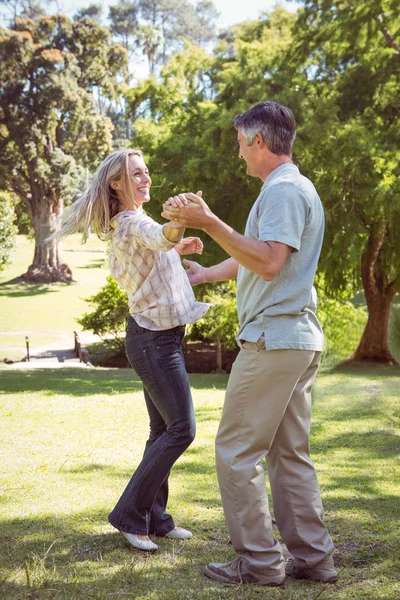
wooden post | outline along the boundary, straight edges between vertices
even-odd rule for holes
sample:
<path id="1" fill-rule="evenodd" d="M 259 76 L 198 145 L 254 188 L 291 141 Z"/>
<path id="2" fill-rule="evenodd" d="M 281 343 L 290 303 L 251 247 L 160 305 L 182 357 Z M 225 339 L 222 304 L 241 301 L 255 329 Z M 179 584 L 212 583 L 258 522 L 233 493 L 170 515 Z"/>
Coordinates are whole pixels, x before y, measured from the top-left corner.
<path id="1" fill-rule="evenodd" d="M 27 336 L 25 336 L 26 343 L 26 347 L 27 351 L 26 359 L 29 363 L 30 359 L 29 342 L 29 337 Z"/>
<path id="2" fill-rule="evenodd" d="M 82 352 L 81 345 L 80 343 L 78 334 L 74 331 L 74 350 L 77 357 L 79 358 L 80 362 L 83 362 L 82 356 Z"/>

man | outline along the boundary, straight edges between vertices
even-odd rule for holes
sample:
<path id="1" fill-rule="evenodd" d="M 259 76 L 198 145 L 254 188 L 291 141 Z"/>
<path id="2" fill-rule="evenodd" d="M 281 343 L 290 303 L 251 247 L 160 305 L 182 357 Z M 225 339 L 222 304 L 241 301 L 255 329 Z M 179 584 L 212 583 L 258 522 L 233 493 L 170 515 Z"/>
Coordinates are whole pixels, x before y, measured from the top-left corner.
<path id="1" fill-rule="evenodd" d="M 316 296 L 313 283 L 323 237 L 324 221 L 322 205 L 313 184 L 300 174 L 290 157 L 295 134 L 295 120 L 290 109 L 273 102 L 261 102 L 235 118 L 234 125 L 238 132 L 239 155 L 247 164 L 247 174 L 264 182 L 261 192 L 250 212 L 243 237 L 213 214 L 199 194 L 186 194 L 171 198 L 164 206 L 163 216 L 190 227 L 204 230 L 232 257 L 215 266 L 204 268 L 191 261 L 186 261 L 190 268 L 187 272 L 192 285 L 237 277 L 237 302 L 240 325 L 238 340 L 241 350 L 232 368 L 216 442 L 216 464 L 224 512 L 231 539 L 237 558 L 224 564 L 209 563 L 204 574 L 213 579 L 228 582 L 249 582 L 269 586 L 283 585 L 287 574 L 297 578 L 328 582 L 336 581 L 337 575 L 332 559 L 333 543 L 322 521 L 323 511 L 315 469 L 309 455 L 309 436 L 311 416 L 311 392 L 323 350 L 323 335 L 315 313 Z M 295 559 L 285 567 L 280 544 L 274 537 L 261 459 L 265 456 L 267 461 L 276 522 L 283 539 Z"/>

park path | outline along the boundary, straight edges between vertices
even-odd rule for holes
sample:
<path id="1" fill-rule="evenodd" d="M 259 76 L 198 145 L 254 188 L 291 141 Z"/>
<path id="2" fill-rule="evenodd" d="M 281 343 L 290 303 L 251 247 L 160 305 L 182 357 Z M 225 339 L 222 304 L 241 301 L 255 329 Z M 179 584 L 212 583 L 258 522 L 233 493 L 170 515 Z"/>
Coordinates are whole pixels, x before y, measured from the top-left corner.
<path id="1" fill-rule="evenodd" d="M 30 349 L 30 361 L 25 361 L 16 362 L 7 365 L 7 369 L 59 368 L 66 368 L 70 367 L 79 368 L 83 367 L 85 368 L 92 367 L 91 363 L 80 362 L 80 360 L 76 355 L 74 348 L 74 337 L 72 333 L 70 336 L 64 334 L 55 342 L 47 346 L 37 346 Z M 79 334 L 80 341 L 83 346 L 95 342 L 100 341 L 100 338 L 89 332 Z"/>

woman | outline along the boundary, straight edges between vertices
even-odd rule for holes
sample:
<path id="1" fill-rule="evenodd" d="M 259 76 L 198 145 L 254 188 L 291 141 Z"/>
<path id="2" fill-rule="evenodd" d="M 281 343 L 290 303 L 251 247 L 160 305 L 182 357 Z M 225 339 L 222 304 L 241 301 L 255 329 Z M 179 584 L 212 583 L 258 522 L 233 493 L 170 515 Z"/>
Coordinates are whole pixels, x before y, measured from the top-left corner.
<path id="1" fill-rule="evenodd" d="M 146 551 L 157 550 L 157 545 L 150 540 L 149 534 L 179 539 L 192 538 L 191 532 L 176 526 L 171 515 L 166 512 L 169 470 L 195 438 L 195 420 L 190 387 L 184 363 L 182 344 L 186 324 L 194 322 L 206 312 L 208 305 L 196 301 L 184 269 L 181 264 L 180 254 L 201 253 L 203 246 L 199 238 L 182 238 L 184 230 L 179 224 L 171 223 L 159 225 L 143 212 L 142 205 L 150 200 L 151 178 L 140 151 L 128 149 L 112 153 L 100 166 L 85 194 L 66 211 L 60 235 L 64 236 L 83 227 L 85 241 L 90 225 L 102 240 L 110 239 L 109 263 L 111 274 L 128 295 L 130 314 L 127 319 L 126 340 L 126 351 L 130 364 L 142 380 L 145 399 L 150 421 L 150 433 L 142 460 L 109 517 L 109 522 L 122 533 L 133 547 Z"/>

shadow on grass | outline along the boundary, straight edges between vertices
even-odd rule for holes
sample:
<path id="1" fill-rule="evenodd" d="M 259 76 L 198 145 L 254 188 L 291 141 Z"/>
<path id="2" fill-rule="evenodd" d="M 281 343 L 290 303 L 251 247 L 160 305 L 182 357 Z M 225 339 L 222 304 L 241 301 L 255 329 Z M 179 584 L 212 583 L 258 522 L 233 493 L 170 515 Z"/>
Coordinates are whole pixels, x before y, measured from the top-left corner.
<path id="1" fill-rule="evenodd" d="M 372 512 L 377 510 L 378 503 L 383 503 L 379 509 L 380 517 L 385 519 L 390 516 L 394 517 L 393 511 L 395 505 L 392 506 L 388 514 L 385 514 L 385 502 L 398 502 L 395 496 L 382 493 L 381 482 L 374 477 L 356 473 L 352 476 L 332 476 L 328 482 L 324 484 L 324 491 L 341 490 L 345 490 L 349 492 L 356 492 L 353 499 L 348 499 L 340 498 L 340 508 L 346 510 L 349 506 L 361 508 L 361 505 L 366 503 L 369 508 L 371 504 L 375 506 Z M 336 500 L 329 500 L 330 504 Z"/>
<path id="2" fill-rule="evenodd" d="M 28 297 L 42 295 L 55 292 L 58 290 L 48 285 L 42 284 L 34 284 L 22 283 L 20 278 L 15 278 L 17 279 L 7 281 L 7 282 L 0 283 L 0 297 L 4 296 L 5 297 L 15 298 L 20 297 Z M 19 286 L 17 289 L 13 286 Z M 61 285 L 69 285 L 67 284 L 58 284 Z"/>
<path id="3" fill-rule="evenodd" d="M 368 431 L 360 433 L 351 432 L 329 437 L 324 443 L 316 444 L 312 445 L 312 454 L 316 455 L 321 454 L 326 455 L 330 448 L 335 449 L 341 449 L 362 450 L 359 456 L 359 460 L 365 461 L 366 460 L 376 459 L 380 460 L 389 457 L 398 455 L 400 446 L 400 435 L 385 429 L 379 429 L 374 431 Z M 355 460 L 352 455 L 351 460 L 354 465 Z"/>
<path id="4" fill-rule="evenodd" d="M 75 267 L 73 268 L 76 270 L 80 269 L 81 270 L 90 269 L 94 268 L 97 269 L 101 267 L 105 266 L 105 262 L 104 258 L 99 258 L 97 259 L 92 259 L 88 264 Z"/>
<path id="5" fill-rule="evenodd" d="M 337 411 L 323 412 L 323 421 L 348 422 L 355 420 L 373 419 L 377 418 L 379 420 L 387 410 L 386 405 L 386 400 L 381 395 L 377 395 L 374 390 L 367 390 L 370 395 L 356 401 L 354 407 L 351 406 L 346 408 L 338 407 Z M 311 425 L 316 432 L 325 425 L 322 423 Z M 317 407 L 322 408 L 324 401 L 322 397 L 318 397 Z M 334 390 L 334 395 L 338 398 L 339 402 L 346 397 L 345 394 L 338 395 Z M 324 392 L 324 397 L 329 396 L 329 389 Z M 348 391 L 350 396 L 351 390 Z"/>
<path id="6" fill-rule="evenodd" d="M 196 419 L 198 423 L 202 422 L 213 421 L 219 421 L 221 416 L 222 408 L 222 401 L 221 405 L 217 407 L 203 408 L 196 408 Z"/>
<path id="7" fill-rule="evenodd" d="M 132 371 L 127 369 L 119 370 L 99 370 L 89 369 L 85 370 L 72 368 L 64 369 L 42 369 L 36 368 L 22 372 L 2 369 L 0 373 L 1 382 L 0 387 L 1 392 L 6 393 L 41 392 L 45 401 L 47 395 L 60 394 L 78 397 L 82 397 L 95 394 L 110 395 L 117 393 L 125 393 L 134 392 L 142 389 L 141 381 L 136 377 L 132 375 Z"/>
<path id="8" fill-rule="evenodd" d="M 134 392 L 142 389 L 141 382 L 131 369 L 89 369 L 85 370 L 72 368 L 64 369 L 35 369 L 23 371 L 9 370 L 5 368 L 0 370 L 0 393 L 18 393 L 41 392 L 45 400 L 46 395 L 59 394 L 81 397 L 95 394 L 108 395 Z M 207 389 L 213 388 L 218 389 L 225 389 L 228 376 L 222 375 L 207 376 L 203 375 L 189 375 L 192 389 L 202 389 L 206 393 Z"/>
<path id="9" fill-rule="evenodd" d="M 108 524 L 105 511 L 90 511 L 66 517 L 49 516 L 36 519 L 15 519 L 2 523 L 3 536 L 0 540 L 4 553 L 2 564 L 3 572 L 14 573 L 20 571 L 20 586 L 4 579 L 0 586 L 0 597 L 6 599 L 54 597 L 66 599 L 80 599 L 128 596 L 137 597 L 154 592 L 154 598 L 201 598 L 196 592 L 212 583 L 203 578 L 202 572 L 204 563 L 213 548 L 215 554 L 215 534 L 220 529 L 210 528 L 206 535 L 201 531 L 191 542 L 176 542 L 165 538 L 156 540 L 160 550 L 154 556 L 131 548 L 121 534 L 114 530 L 103 534 L 92 533 L 94 528 Z M 181 587 L 176 588 L 176 579 L 180 577 L 187 590 L 193 587 L 193 595 L 180 595 Z M 43 597 L 46 591 L 53 595 Z M 170 585 L 171 596 L 167 593 Z M 223 552 L 227 550 L 225 542 Z"/>
<path id="10" fill-rule="evenodd" d="M 132 549 L 120 534 L 112 530 L 98 534 L 99 529 L 107 525 L 107 512 L 103 510 L 89 510 L 71 515 L 52 515 L 39 518 L 12 519 L 3 521 L 0 542 L 3 551 L 2 570 L 10 576 L 0 584 L 0 596 L 6 600 L 38 599 L 43 598 L 78 599 L 118 597 L 146 597 L 165 600 L 215 598 L 235 600 L 257 597 L 250 592 L 255 588 L 229 587 L 207 580 L 202 573 L 205 561 L 230 559 L 233 554 L 223 522 L 222 512 L 207 521 L 184 522 L 195 534 L 192 540 L 183 543 L 165 539 L 156 539 L 160 551 L 152 555 Z M 368 529 L 365 536 L 346 544 L 344 534 L 340 548 L 340 560 L 355 567 L 353 560 L 363 558 L 364 565 L 383 564 L 396 549 L 373 536 L 377 510 L 381 510 L 381 516 L 386 517 L 375 500 L 369 508 L 375 512 L 373 520 L 366 518 L 364 523 L 347 515 L 332 518 L 331 524 L 344 533 L 359 525 Z M 298 582 L 289 582 L 280 590 L 268 590 L 268 598 L 281 600 L 293 598 L 292 592 L 296 589 L 295 598 L 315 598 L 320 590 L 315 583 L 301 583 L 301 596 Z M 348 500 L 341 498 L 334 502 L 329 502 L 331 509 L 353 508 Z M 19 586 L 11 580 L 17 571 Z M 364 503 L 356 502 L 354 508 L 365 508 Z"/>
<path id="11" fill-rule="evenodd" d="M 378 377 L 400 377 L 400 366 L 381 365 L 374 363 L 369 363 L 361 364 L 362 363 L 345 364 L 341 363 L 325 371 L 326 374 L 330 373 L 335 374 L 342 374 L 350 377 L 354 376 L 361 377 L 364 379 L 375 379 Z"/>

